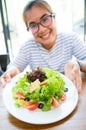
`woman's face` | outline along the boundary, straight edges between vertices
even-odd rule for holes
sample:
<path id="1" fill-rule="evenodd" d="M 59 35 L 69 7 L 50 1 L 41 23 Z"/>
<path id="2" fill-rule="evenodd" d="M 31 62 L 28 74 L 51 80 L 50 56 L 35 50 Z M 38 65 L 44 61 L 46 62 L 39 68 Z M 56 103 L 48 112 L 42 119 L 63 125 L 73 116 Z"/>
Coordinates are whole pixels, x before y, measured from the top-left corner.
<path id="1" fill-rule="evenodd" d="M 48 49 L 52 48 L 55 43 L 56 37 L 56 29 L 55 20 L 53 17 L 51 21 L 53 21 L 48 25 L 50 26 L 44 27 L 43 25 L 39 24 L 37 25 L 39 26 L 38 31 L 34 33 L 32 32 L 33 35 L 36 41 L 40 43 L 44 48 Z M 34 27 L 33 23 L 39 23 L 40 21 L 40 20 L 44 19 L 45 21 L 46 16 L 50 15 L 50 13 L 45 9 L 41 7 L 37 6 L 34 6 L 30 9 L 32 10 L 27 11 L 27 16 L 26 20 L 28 24 L 33 26 Z"/>

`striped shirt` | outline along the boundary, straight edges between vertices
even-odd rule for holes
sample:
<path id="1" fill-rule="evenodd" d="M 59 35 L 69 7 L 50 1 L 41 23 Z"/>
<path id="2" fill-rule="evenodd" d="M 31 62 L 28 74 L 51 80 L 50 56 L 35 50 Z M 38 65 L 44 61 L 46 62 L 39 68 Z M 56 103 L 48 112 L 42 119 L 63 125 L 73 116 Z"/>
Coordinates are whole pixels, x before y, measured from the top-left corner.
<path id="1" fill-rule="evenodd" d="M 43 48 L 41 44 L 37 42 L 32 38 L 27 41 L 27 42 L 22 45 L 19 51 L 17 56 L 14 59 L 12 63 L 12 65 L 14 65 L 20 68 L 21 72 L 22 71 L 27 67 L 25 66 L 30 65 L 31 70 L 32 69 L 36 69 L 38 67 L 42 67 L 40 68 L 46 67 L 50 68 L 56 71 L 63 72 L 64 72 L 64 68 L 66 63 L 73 58 L 71 57 L 74 56 L 78 59 L 81 60 L 86 60 L 86 44 L 74 33 L 59 33 L 58 32 L 56 41 L 54 45 L 50 50 L 45 50 L 47 49 Z"/>

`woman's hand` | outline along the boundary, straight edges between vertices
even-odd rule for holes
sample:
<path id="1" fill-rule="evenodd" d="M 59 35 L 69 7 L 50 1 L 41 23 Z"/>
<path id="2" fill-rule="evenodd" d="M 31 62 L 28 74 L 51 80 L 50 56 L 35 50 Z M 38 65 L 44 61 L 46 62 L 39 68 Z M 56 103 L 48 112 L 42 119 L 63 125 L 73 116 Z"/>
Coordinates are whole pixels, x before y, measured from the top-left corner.
<path id="1" fill-rule="evenodd" d="M 71 79 L 77 88 L 78 89 L 78 93 L 80 93 L 82 88 L 82 82 L 81 75 L 80 68 L 77 62 L 78 61 L 72 60 L 68 62 L 65 67 L 65 75 L 70 79 Z"/>
<path id="2" fill-rule="evenodd" d="M 16 75 L 20 73 L 20 70 L 16 67 L 12 66 L 14 67 L 9 68 L 0 78 L 0 82 L 1 86 L 5 87 L 6 84 L 11 81 L 12 78 Z"/>

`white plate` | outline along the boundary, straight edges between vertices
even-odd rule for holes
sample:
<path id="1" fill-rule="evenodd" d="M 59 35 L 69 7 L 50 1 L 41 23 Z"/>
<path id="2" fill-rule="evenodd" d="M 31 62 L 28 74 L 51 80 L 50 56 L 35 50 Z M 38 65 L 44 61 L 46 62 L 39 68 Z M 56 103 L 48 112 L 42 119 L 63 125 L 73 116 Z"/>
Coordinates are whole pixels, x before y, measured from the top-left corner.
<path id="1" fill-rule="evenodd" d="M 25 122 L 33 124 L 48 124 L 56 122 L 61 120 L 68 116 L 75 108 L 77 104 L 78 100 L 78 94 L 75 86 L 74 85 L 66 76 L 62 75 L 63 78 L 66 84 L 66 88 L 68 88 L 68 92 L 66 92 L 67 98 L 65 102 L 61 104 L 59 108 L 55 108 L 47 112 L 43 112 L 39 109 L 38 109 L 34 111 L 29 111 L 25 108 L 18 108 L 14 105 L 14 101 L 12 97 L 12 88 L 15 84 L 15 83 L 21 75 L 21 74 L 13 78 L 11 82 L 5 86 L 7 87 L 4 88 L 3 95 L 3 100 L 6 107 L 9 113 L 11 114 L 18 119 Z"/>

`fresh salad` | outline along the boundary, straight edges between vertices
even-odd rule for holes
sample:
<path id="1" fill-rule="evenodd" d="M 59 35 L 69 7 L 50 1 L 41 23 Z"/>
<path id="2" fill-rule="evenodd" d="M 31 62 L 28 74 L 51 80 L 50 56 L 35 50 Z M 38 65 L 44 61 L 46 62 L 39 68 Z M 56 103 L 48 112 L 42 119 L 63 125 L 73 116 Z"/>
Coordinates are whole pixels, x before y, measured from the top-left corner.
<path id="1" fill-rule="evenodd" d="M 32 72 L 26 72 L 26 74 L 24 76 L 20 77 L 16 83 L 13 87 L 12 90 L 12 94 L 13 98 L 15 101 L 15 105 L 18 107 L 24 107 L 28 109 L 30 111 L 37 110 L 35 109 L 40 109 L 42 111 L 48 111 L 52 109 L 53 108 L 59 107 L 66 99 L 66 92 L 65 83 L 60 73 L 52 70 L 48 68 L 38 68 L 35 70 L 30 71 Z"/>

